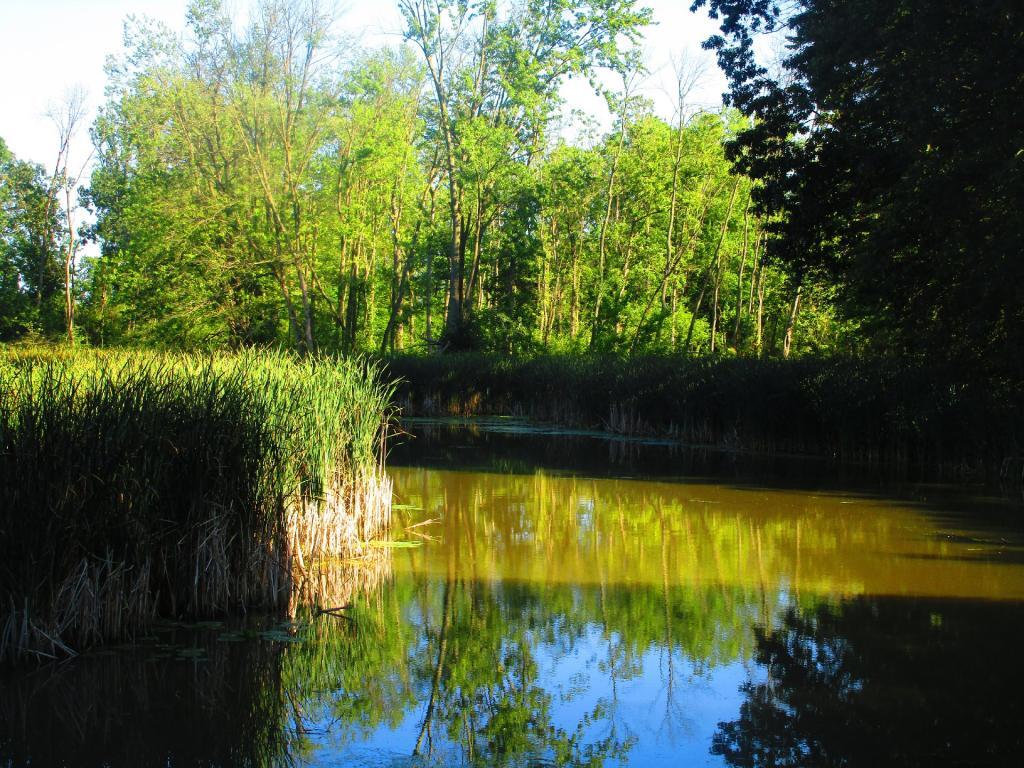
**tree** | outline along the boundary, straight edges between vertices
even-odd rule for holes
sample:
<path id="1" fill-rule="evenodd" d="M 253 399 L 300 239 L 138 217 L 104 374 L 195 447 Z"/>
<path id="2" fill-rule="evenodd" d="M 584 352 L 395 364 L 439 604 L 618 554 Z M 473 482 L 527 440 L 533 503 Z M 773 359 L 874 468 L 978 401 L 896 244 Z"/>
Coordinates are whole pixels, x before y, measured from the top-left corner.
<path id="1" fill-rule="evenodd" d="M 17 159 L 0 138 L 0 340 L 12 340 L 34 331 L 46 334 L 59 332 L 61 314 L 57 299 L 60 291 L 60 267 L 58 254 L 59 212 L 54 202 L 54 183 L 41 166 Z"/>
<path id="2" fill-rule="evenodd" d="M 422 79 L 407 56 L 386 52 L 343 67 L 331 17 L 319 4 L 267 0 L 255 9 L 248 30 L 240 34 L 221 3 L 211 0 L 191 5 L 186 38 L 142 24 L 128 29 L 128 54 L 111 68 L 112 88 L 95 130 L 100 153 L 91 191 L 104 252 L 93 274 L 105 283 L 92 291 L 91 302 L 108 300 L 116 309 L 93 314 L 118 327 L 113 336 L 184 347 L 286 342 L 303 351 L 367 346 L 378 325 L 400 314 L 406 291 L 400 274 L 411 266 L 403 255 L 414 206 L 407 204 L 420 185 L 415 146 L 420 127 L 417 113 Z M 400 275 L 391 281 L 390 309 L 382 320 L 375 288 L 390 270 Z M 392 253 L 390 266 L 381 254 Z"/>
<path id="3" fill-rule="evenodd" d="M 788 4 L 757 0 L 695 0 L 693 10 L 706 6 L 721 23 L 722 34 L 708 40 L 730 82 L 729 102 L 756 121 L 729 145 L 736 169 L 762 182 L 757 195 L 758 213 L 782 215 L 770 250 L 801 276 L 820 270 L 839 286 L 839 296 L 849 314 L 871 322 L 875 338 L 889 350 L 940 356 L 962 367 L 977 364 L 1024 379 L 1024 263 L 1019 256 L 1024 227 L 1024 91 L 1024 9 L 1009 0 L 963 3 L 950 0 L 809 0 Z M 763 33 L 786 33 L 789 48 L 780 73 L 772 74 L 756 60 L 754 40 Z"/>
<path id="4" fill-rule="evenodd" d="M 63 206 L 62 258 L 63 266 L 64 314 L 66 338 L 69 344 L 74 342 L 74 324 L 76 304 L 74 283 L 77 252 L 81 243 L 80 238 L 76 237 L 75 218 L 79 205 L 75 189 L 76 185 L 92 158 L 92 151 L 77 172 L 73 174 L 70 169 L 72 140 L 80 128 L 86 114 L 85 93 L 78 88 L 69 92 L 61 104 L 50 111 L 50 116 L 57 130 L 58 138 L 58 149 L 54 172 L 48 192 L 47 211 L 57 211 Z"/>
<path id="5" fill-rule="evenodd" d="M 434 120 L 442 148 L 449 203 L 448 280 L 445 335 L 450 344 L 464 345 L 464 326 L 477 282 L 482 280 L 482 242 L 503 201 L 489 180 L 510 164 L 528 164 L 541 153 L 546 129 L 558 104 L 557 88 L 568 75 L 589 76 L 599 67 L 621 68 L 626 58 L 620 45 L 635 42 L 639 28 L 650 20 L 650 11 L 636 9 L 634 0 L 519 0 L 501 8 L 495 0 L 480 0 L 474 3 L 452 0 L 401 0 L 399 6 L 406 23 L 405 36 L 421 53 L 432 88 L 436 113 Z"/>

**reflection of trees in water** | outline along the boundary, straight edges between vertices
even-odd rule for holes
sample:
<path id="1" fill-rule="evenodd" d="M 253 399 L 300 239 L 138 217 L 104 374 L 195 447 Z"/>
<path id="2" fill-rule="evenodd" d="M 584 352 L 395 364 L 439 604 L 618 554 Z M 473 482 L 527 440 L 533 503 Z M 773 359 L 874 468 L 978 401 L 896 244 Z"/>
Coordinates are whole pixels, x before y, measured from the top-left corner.
<path id="1" fill-rule="evenodd" d="M 514 765 L 536 759 L 570 765 L 597 764 L 626 755 L 636 739 L 629 724 L 635 714 L 619 705 L 620 686 L 643 676 L 645 664 L 660 664 L 663 709 L 653 715 L 670 738 L 689 727 L 686 705 L 678 693 L 693 681 L 689 677 L 747 657 L 754 644 L 749 624 L 764 610 L 774 610 L 777 594 L 766 601 L 762 587 L 680 586 L 676 545 L 686 532 L 678 505 L 653 494 L 637 509 L 630 498 L 616 497 L 583 510 L 577 499 L 595 494 L 586 481 L 568 497 L 544 476 L 506 478 L 498 488 L 468 478 L 437 485 L 429 472 L 406 476 L 398 497 L 443 522 L 430 532 L 445 543 L 428 562 L 426 548 L 407 553 L 407 575 L 385 588 L 372 611 L 360 605 L 355 625 L 332 626 L 332 631 L 353 633 L 330 657 L 337 672 L 334 702 L 323 701 L 322 719 L 343 722 L 338 738 L 359 741 L 380 725 L 396 725 L 407 712 L 414 713 L 419 730 L 409 752 L 443 763 Z M 517 578 L 515 546 L 541 549 L 524 553 L 524 563 L 559 570 L 586 561 L 591 569 L 584 582 Z M 545 680 L 542 665 L 580 664 L 572 658 L 582 647 L 593 653 L 596 644 L 598 657 L 582 673 L 580 686 Z M 605 692 L 588 703 L 585 715 L 571 727 L 555 727 L 557 709 L 597 685 Z M 503 548 L 500 564 L 514 567 L 506 572 L 493 570 L 495 548 Z M 287 659 L 292 664 L 308 651 L 298 647 Z M 638 566 L 652 572 L 635 583 Z M 735 557 L 716 567 L 735 568 Z M 297 670 L 296 677 L 310 677 L 308 671 Z"/>
<path id="2" fill-rule="evenodd" d="M 662 595 L 664 607 L 664 638 L 660 655 L 662 666 L 662 678 L 664 685 L 658 696 L 664 695 L 664 706 L 659 725 L 659 734 L 664 736 L 670 744 L 675 745 L 679 730 L 690 731 L 689 721 L 683 702 L 677 701 L 677 686 L 676 655 L 674 651 L 670 567 L 671 556 L 670 534 L 662 505 L 656 501 L 654 505 L 659 519 L 660 553 L 662 580 Z"/>
<path id="3" fill-rule="evenodd" d="M 396 727 L 405 718 L 412 718 L 418 729 L 408 744 L 393 744 L 436 764 L 519 765 L 532 760 L 548 760 L 567 765 L 599 764 L 627 754 L 636 739 L 627 724 L 626 713 L 618 710 L 616 686 L 639 677 L 645 664 L 670 656 L 673 676 L 700 674 L 708 660 L 693 660 L 684 644 L 701 650 L 715 647 L 713 638 L 694 639 L 693 626 L 715 632 L 713 619 L 699 624 L 690 620 L 705 606 L 727 608 L 736 600 L 694 596 L 679 588 L 572 587 L 471 580 L 450 575 L 439 578 L 399 578 L 371 602 L 357 602 L 350 622 L 323 617 L 308 631 L 318 633 L 317 641 L 291 648 L 284 661 L 289 690 L 301 690 L 308 729 L 330 727 L 334 747 L 361 741 L 380 726 Z M 608 690 L 589 704 L 579 723 L 556 726 L 557 708 L 597 687 Z M 573 656 L 582 649 L 599 655 L 577 680 L 545 678 L 547 667 L 577 664 Z M 686 726 L 686 701 L 671 689 L 668 727 L 677 731 Z M 719 641 L 729 647 L 729 627 L 723 616 Z M 716 649 L 717 660 L 746 646 L 740 642 L 731 650 Z M 667 683 L 685 691 L 686 680 Z"/>
<path id="4" fill-rule="evenodd" d="M 374 596 L 356 601 L 348 622 L 321 618 L 307 629 L 317 640 L 292 648 L 284 659 L 286 688 L 302 701 L 307 729 L 329 724 L 335 747 L 362 740 L 380 726 L 396 727 L 406 717 L 417 718 L 418 731 L 414 743 L 392 745 L 395 750 L 404 748 L 429 764 L 524 765 L 537 761 L 561 765 L 597 765 L 625 755 L 634 739 L 593 730 L 606 716 L 602 702 L 572 727 L 558 727 L 553 720 L 557 694 L 544 678 L 537 650 L 541 647 L 568 655 L 587 630 L 587 620 L 570 617 L 574 596 L 566 586 L 554 596 L 535 586 L 511 583 L 493 584 L 457 576 L 456 550 L 449 550 L 449 569 L 443 577 L 398 579 Z"/>
<path id="5" fill-rule="evenodd" d="M 633 607 L 622 588 L 576 592 L 566 585 L 550 591 L 523 584 L 490 584 L 451 576 L 447 579 L 401 580 L 355 597 L 339 615 L 299 610 L 295 640 L 223 642 L 223 632 L 180 630 L 160 637 L 173 659 L 140 652 L 99 655 L 22 676 L 0 694 L 0 764 L 146 766 L 266 766 L 299 763 L 323 743 L 337 747 L 360 740 L 381 726 L 395 727 L 408 717 L 423 718 L 419 742 L 393 746 L 417 753 L 430 764 L 517 765 L 535 764 L 596 765 L 626 756 L 635 739 L 614 716 L 615 700 L 601 699 L 575 725 L 559 727 L 553 720 L 562 695 L 545 678 L 539 651 L 565 659 L 585 636 L 602 636 L 612 663 L 605 673 L 621 680 L 638 674 L 645 647 L 665 635 L 664 627 L 643 628 L 645 611 L 665 611 L 662 594 L 654 593 Z M 639 635 L 630 633 L 628 623 L 637 622 Z"/>
<path id="6" fill-rule="evenodd" d="M 1020 604 L 951 601 L 859 598 L 837 606 L 805 611 L 790 610 L 776 632 L 759 632 L 756 659 L 768 675 L 763 682 L 747 682 L 742 689 L 747 698 L 736 721 L 720 723 L 711 750 L 737 767 L 918 766 L 999 766 L 1019 764 L 1024 735 L 1019 727 L 1006 729 L 1007 723 L 1024 724 L 1021 690 L 1024 678 L 1019 645 L 1024 623 Z"/>
<path id="7" fill-rule="evenodd" d="M 528 588 L 514 587 L 504 590 L 500 601 L 485 585 L 453 579 L 444 582 L 439 621 L 427 624 L 428 652 L 409 657 L 411 677 L 421 692 L 417 700 L 427 702 L 415 753 L 447 765 L 454 759 L 474 765 L 520 765 L 538 759 L 561 765 L 601 765 L 606 759 L 624 757 L 633 739 L 619 737 L 614 727 L 606 734 L 590 734 L 591 726 L 605 717 L 601 705 L 591 711 L 572 729 L 558 728 L 553 721 L 553 692 L 543 682 L 536 648 L 555 632 L 552 615 L 544 615 L 538 595 Z"/>

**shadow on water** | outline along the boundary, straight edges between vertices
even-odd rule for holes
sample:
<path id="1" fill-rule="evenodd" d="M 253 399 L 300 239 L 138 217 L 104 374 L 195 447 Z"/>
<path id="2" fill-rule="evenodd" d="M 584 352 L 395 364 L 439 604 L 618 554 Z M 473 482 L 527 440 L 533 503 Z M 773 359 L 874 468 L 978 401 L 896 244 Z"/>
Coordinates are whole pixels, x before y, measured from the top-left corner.
<path id="1" fill-rule="evenodd" d="M 134 649 L 112 650 L 41 668 L 24 675 L 2 678 L 0 701 L 0 766 L 263 766 L 288 753 L 287 716 L 281 682 L 282 645 L 270 642 L 220 642 L 217 631 L 179 630 L 159 634 L 159 641 Z"/>
<path id="2" fill-rule="evenodd" d="M 1024 677 L 1019 659 L 1020 632 L 1024 628 L 1021 605 L 957 601 L 858 598 L 839 605 L 786 611 L 779 628 L 758 630 L 755 662 L 766 671 L 762 679 L 742 684 L 744 699 L 737 719 L 720 723 L 710 749 L 735 767 L 773 766 L 779 768 L 849 766 L 1006 766 L 1018 764 L 1024 744 L 1024 698 L 1020 697 Z"/>
<path id="3" fill-rule="evenodd" d="M 374 551 L 355 562 L 325 562 L 297 579 L 294 604 L 286 616 L 255 615 L 239 620 L 191 623 L 163 622 L 132 644 L 109 646 L 65 661 L 18 669 L 0 668 L 0 767 L 11 768 L 50 766 L 65 768 L 126 768 L 148 766 L 167 768 L 248 768 L 302 765 L 313 735 L 304 712 L 321 690 L 332 690 L 334 653 L 340 643 L 347 649 L 366 648 L 348 611 L 391 579 L 391 559 L 389 551 Z"/>

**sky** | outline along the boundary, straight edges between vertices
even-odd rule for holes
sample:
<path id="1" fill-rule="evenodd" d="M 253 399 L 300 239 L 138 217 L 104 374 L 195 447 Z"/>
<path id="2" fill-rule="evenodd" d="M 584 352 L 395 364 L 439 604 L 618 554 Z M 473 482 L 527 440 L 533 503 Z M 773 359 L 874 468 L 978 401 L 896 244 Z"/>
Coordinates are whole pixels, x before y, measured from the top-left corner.
<path id="1" fill-rule="evenodd" d="M 76 87 L 85 90 L 88 108 L 87 125 L 91 123 L 97 107 L 102 103 L 105 80 L 103 68 L 107 56 L 121 53 L 124 18 L 131 14 L 159 19 L 176 31 L 183 30 L 188 0 L 0 0 L 0 85 L 3 95 L 0 110 L 0 135 L 18 158 L 36 161 L 49 169 L 56 157 L 57 131 L 47 112 Z M 704 76 L 691 98 L 691 107 L 717 107 L 726 83 L 710 55 L 700 49 L 700 42 L 716 30 L 713 22 L 704 14 L 689 13 L 690 0 L 641 0 L 640 4 L 653 9 L 655 24 L 646 30 L 644 54 L 649 72 L 640 91 L 654 101 L 657 112 L 668 119 L 673 115 L 669 94 L 674 88 L 673 62 L 683 56 L 704 62 Z M 400 43 L 401 22 L 394 0 L 342 0 L 339 29 L 354 36 L 367 48 Z M 569 83 L 562 91 L 568 105 L 596 115 L 602 124 L 607 123 L 606 109 L 585 82 Z M 91 151 L 87 128 L 82 127 L 72 148 L 71 164 L 73 168 L 85 162 Z M 233 7 L 245 9 L 249 0 L 231 0 Z"/>

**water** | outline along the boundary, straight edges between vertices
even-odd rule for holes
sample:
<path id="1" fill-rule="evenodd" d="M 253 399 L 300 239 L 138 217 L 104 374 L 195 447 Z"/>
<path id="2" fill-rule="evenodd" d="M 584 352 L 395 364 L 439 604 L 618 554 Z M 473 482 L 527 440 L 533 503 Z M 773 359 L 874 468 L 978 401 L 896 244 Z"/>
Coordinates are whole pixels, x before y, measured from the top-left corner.
<path id="1" fill-rule="evenodd" d="M 335 765 L 933 766 L 1017 764 L 1024 744 L 1020 641 L 1024 628 L 1024 549 L 1018 510 L 922 486 L 880 492 L 872 478 L 833 479 L 832 469 L 788 460 L 772 467 L 723 454 L 693 454 L 662 446 L 532 433 L 500 423 L 481 430 L 419 424 L 419 439 L 394 449 L 390 458 L 397 505 L 394 541 L 359 570 L 337 568 L 314 590 L 320 607 L 338 611 L 300 610 L 293 620 L 253 619 L 239 626 L 165 626 L 130 648 L 112 649 L 0 680 L 0 765 L 136 766 Z"/>

